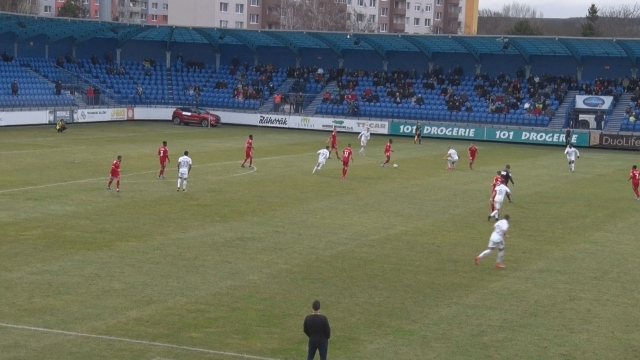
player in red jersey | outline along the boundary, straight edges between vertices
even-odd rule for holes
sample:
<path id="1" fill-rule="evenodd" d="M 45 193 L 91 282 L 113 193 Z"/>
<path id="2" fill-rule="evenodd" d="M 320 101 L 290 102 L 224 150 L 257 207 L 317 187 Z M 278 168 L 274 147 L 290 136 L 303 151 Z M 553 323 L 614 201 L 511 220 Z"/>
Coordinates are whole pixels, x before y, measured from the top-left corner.
<path id="1" fill-rule="evenodd" d="M 249 134 L 249 137 L 247 141 L 246 140 L 245 158 L 242 164 L 241 163 L 241 167 L 245 167 L 245 163 L 249 160 L 249 168 L 254 167 L 252 166 L 253 156 L 253 136 Z"/>
<path id="2" fill-rule="evenodd" d="M 120 187 L 120 165 L 122 160 L 122 156 L 118 155 L 116 160 L 113 161 L 112 164 L 110 172 L 110 181 L 109 179 L 107 190 L 110 191 L 110 187 L 114 179 L 116 180 L 116 184 L 117 188 L 116 191 L 119 192 L 120 190 L 119 185 Z"/>
<path id="3" fill-rule="evenodd" d="M 490 199 L 491 212 L 495 211 L 495 209 L 493 201 L 493 194 L 497 186 L 502 183 L 501 171 L 497 171 L 497 174 L 493 181 L 492 188 L 492 195 Z"/>
<path id="4" fill-rule="evenodd" d="M 167 161 L 168 162 L 170 163 L 169 152 L 167 146 L 167 141 L 163 141 L 162 143 L 163 145 L 158 149 L 158 153 L 160 165 L 160 169 L 158 177 L 164 179 L 164 172 L 166 165 Z"/>
<path id="5" fill-rule="evenodd" d="M 337 129 L 335 126 L 332 133 L 329 137 L 325 143 L 327 143 L 331 140 L 331 146 L 329 151 L 330 153 L 335 150 L 336 156 L 339 161 L 340 159 L 340 155 L 339 157 L 337 142 L 338 144 L 337 135 Z"/>
<path id="6" fill-rule="evenodd" d="M 343 165 L 342 174 L 342 179 L 345 179 L 348 169 L 350 163 L 353 159 L 352 157 L 352 153 L 351 144 L 348 144 L 347 148 L 344 149 L 342 153 L 342 161 Z"/>
<path id="7" fill-rule="evenodd" d="M 474 164 L 478 149 L 475 144 L 475 143 L 472 142 L 468 150 L 469 154 L 469 166 L 472 171 L 473 169 L 472 165 Z"/>
<path id="8" fill-rule="evenodd" d="M 639 190 L 640 182 L 640 170 L 638 170 L 636 165 L 632 165 L 632 169 L 630 172 L 630 176 L 629 180 L 632 181 L 632 188 L 636 195 L 636 200 L 640 201 L 640 194 Z"/>
<path id="9" fill-rule="evenodd" d="M 380 165 L 383 167 L 385 167 L 390 161 L 391 152 L 393 152 L 393 149 L 392 151 L 391 146 L 393 141 L 394 140 L 390 139 L 389 140 L 385 147 L 384 151 L 384 155 L 386 158 L 386 160 Z"/>

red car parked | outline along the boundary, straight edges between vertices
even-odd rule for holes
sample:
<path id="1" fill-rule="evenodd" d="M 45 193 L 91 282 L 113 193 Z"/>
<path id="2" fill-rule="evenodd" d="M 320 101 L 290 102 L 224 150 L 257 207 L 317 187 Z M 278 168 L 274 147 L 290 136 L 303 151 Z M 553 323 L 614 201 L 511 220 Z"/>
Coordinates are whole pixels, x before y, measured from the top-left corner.
<path id="1" fill-rule="evenodd" d="M 204 127 L 212 126 L 213 127 L 217 126 L 220 122 L 221 118 L 218 115 L 211 113 L 204 109 L 198 108 L 181 107 L 175 109 L 172 116 L 173 123 L 176 125 L 185 124 L 183 125 L 195 124 L 199 124 Z"/>

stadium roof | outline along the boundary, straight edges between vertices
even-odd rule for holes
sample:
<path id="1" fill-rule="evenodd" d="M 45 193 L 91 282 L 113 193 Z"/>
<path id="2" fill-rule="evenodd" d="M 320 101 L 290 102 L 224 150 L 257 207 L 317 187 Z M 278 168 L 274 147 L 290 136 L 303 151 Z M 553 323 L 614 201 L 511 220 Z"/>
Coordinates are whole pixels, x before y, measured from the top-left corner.
<path id="1" fill-rule="evenodd" d="M 169 49 L 171 42 L 188 43 L 210 43 L 216 50 L 222 45 L 239 45 L 246 46 L 254 52 L 263 47 L 286 47 L 298 56 L 301 49 L 329 48 L 341 56 L 346 51 L 369 50 L 379 52 L 385 59 L 388 52 L 421 52 L 431 59 L 437 53 L 455 53 L 470 54 L 479 61 L 484 55 L 498 54 L 503 55 L 520 55 L 528 64 L 532 56 L 540 55 L 573 56 L 580 65 L 584 58 L 597 56 L 617 58 L 628 57 L 633 64 L 640 63 L 640 40 L 632 39 L 606 39 L 527 37 L 502 37 L 434 35 L 384 34 L 353 34 L 333 32 L 290 31 L 272 30 L 251 30 L 168 26 L 170 25 L 146 25 L 78 19 L 39 17 L 6 13 L 0 13 L 0 34 L 13 33 L 18 41 L 38 36 L 46 36 L 51 43 L 71 36 L 77 44 L 95 38 L 109 38 L 117 40 L 119 46 L 130 40 L 141 40 L 166 42 Z M 503 46 L 508 38 L 510 46 Z"/>

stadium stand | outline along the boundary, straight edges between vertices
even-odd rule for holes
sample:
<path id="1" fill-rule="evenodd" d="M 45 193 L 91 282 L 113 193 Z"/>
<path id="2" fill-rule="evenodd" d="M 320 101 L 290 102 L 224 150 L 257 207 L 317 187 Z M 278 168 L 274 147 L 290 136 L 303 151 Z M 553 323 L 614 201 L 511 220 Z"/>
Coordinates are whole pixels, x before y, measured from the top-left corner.
<path id="1" fill-rule="evenodd" d="M 287 31 L 149 26 L 68 19 L 43 18 L 11 14 L 0 14 L 0 51 L 4 51 L 0 68 L 4 90 L 0 95 L 0 108 L 36 107 L 75 107 L 95 104 L 88 95 L 81 97 L 78 93 L 100 92 L 107 105 L 194 105 L 245 111 L 266 111 L 277 88 L 290 98 L 303 97 L 299 113 L 313 102 L 306 114 L 350 116 L 530 126 L 567 126 L 570 100 L 564 100 L 566 93 L 609 95 L 622 99 L 623 104 L 607 110 L 610 121 L 624 131 L 638 131 L 638 94 L 628 95 L 640 86 L 635 78 L 640 59 L 640 40 L 532 37 L 456 36 L 393 34 L 359 34 Z M 321 80 L 316 77 L 319 67 L 325 70 Z M 12 91 L 13 79 L 18 85 L 17 96 Z"/>

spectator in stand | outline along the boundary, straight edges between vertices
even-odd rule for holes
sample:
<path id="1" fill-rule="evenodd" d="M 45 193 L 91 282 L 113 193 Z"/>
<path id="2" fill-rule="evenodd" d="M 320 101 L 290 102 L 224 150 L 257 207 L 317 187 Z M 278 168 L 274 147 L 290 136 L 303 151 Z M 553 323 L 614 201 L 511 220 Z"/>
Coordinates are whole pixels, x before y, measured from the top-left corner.
<path id="1" fill-rule="evenodd" d="M 17 96 L 19 91 L 19 86 L 17 80 L 14 80 L 12 84 L 11 85 L 11 91 L 13 96 Z"/>
<path id="2" fill-rule="evenodd" d="M 92 87 L 89 87 L 87 90 L 87 101 L 89 105 L 94 105 L 94 91 Z"/>
<path id="3" fill-rule="evenodd" d="M 62 88 L 62 84 L 60 80 L 58 80 L 55 84 L 55 93 L 57 96 L 61 95 Z"/>
<path id="4" fill-rule="evenodd" d="M 472 104 L 470 102 L 466 102 L 465 107 L 466 112 L 469 113 L 473 112 Z"/>
<path id="5" fill-rule="evenodd" d="M 101 104 L 101 100 L 100 95 L 101 95 L 101 91 L 99 87 L 94 87 L 93 91 L 94 97 L 94 103 L 95 105 L 99 105 Z"/>
<path id="6" fill-rule="evenodd" d="M 325 91 L 325 94 L 324 92 L 322 103 L 327 103 L 331 101 L 331 93 L 330 95 L 329 91 Z"/>
<path id="7" fill-rule="evenodd" d="M 64 62 L 65 64 L 63 56 L 59 56 L 56 60 L 56 66 L 62 68 L 64 67 Z"/>
<path id="8" fill-rule="evenodd" d="M 113 59 L 112 55 L 110 51 L 109 51 L 105 53 L 104 58 L 106 62 L 107 65 L 110 65 L 112 63 Z"/>
<path id="9" fill-rule="evenodd" d="M 596 123 L 596 130 L 603 130 L 604 115 L 603 114 L 600 110 L 595 117 L 594 119 Z"/>
<path id="10" fill-rule="evenodd" d="M 14 58 L 15 57 L 11 56 L 5 51 L 2 55 L 2 60 L 5 62 L 12 62 Z"/>
<path id="11" fill-rule="evenodd" d="M 95 54 L 93 54 L 91 58 L 91 63 L 94 65 L 98 65 L 99 63 L 99 59 L 97 55 Z"/>
<path id="12" fill-rule="evenodd" d="M 634 113 L 632 113 L 629 117 L 629 121 L 630 123 L 634 123 L 637 119 L 637 115 Z"/>
<path id="13" fill-rule="evenodd" d="M 282 104 L 282 96 L 278 93 L 276 93 L 274 97 L 274 110 L 277 112 L 279 112 Z"/>
<path id="14" fill-rule="evenodd" d="M 184 58 L 182 54 L 183 53 L 179 53 L 177 57 L 177 61 L 180 60 L 178 61 L 184 62 Z"/>
<path id="15" fill-rule="evenodd" d="M 136 89 L 136 93 L 139 102 L 142 102 L 143 97 L 143 93 L 144 93 L 143 89 L 140 84 L 137 84 Z"/>

